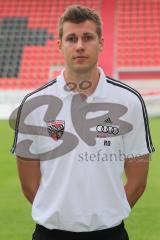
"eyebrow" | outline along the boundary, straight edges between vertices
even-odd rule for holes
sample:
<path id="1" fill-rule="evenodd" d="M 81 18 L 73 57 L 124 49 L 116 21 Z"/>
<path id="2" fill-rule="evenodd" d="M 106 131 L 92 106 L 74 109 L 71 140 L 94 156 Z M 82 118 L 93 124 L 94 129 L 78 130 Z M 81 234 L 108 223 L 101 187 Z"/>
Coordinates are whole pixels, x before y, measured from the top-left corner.
<path id="1" fill-rule="evenodd" d="M 90 35 L 94 35 L 94 33 L 90 32 L 85 32 L 85 34 L 84 32 L 82 36 Z M 77 35 L 75 33 L 71 33 L 66 36 L 66 37 L 75 36 Z"/>
<path id="2" fill-rule="evenodd" d="M 90 32 L 86 32 L 82 35 L 94 35 L 94 33 Z"/>

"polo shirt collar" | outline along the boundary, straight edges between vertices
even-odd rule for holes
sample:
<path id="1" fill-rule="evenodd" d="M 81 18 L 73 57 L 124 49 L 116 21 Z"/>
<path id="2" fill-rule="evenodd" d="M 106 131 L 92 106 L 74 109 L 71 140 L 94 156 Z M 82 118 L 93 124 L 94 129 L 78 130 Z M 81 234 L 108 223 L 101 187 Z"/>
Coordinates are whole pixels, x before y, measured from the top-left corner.
<path id="1" fill-rule="evenodd" d="M 105 98 L 106 96 L 106 87 L 107 83 L 106 78 L 104 72 L 102 68 L 98 67 L 98 71 L 99 69 L 100 76 L 97 87 L 96 88 L 92 95 L 87 98 L 91 98 L 89 99 L 97 98 Z M 60 98 L 64 98 L 68 96 L 72 96 L 77 94 L 77 92 L 71 91 L 66 90 L 66 82 L 64 78 L 64 68 L 61 72 L 61 73 L 57 78 L 57 85 L 58 89 L 57 90 L 59 94 L 62 97 Z"/>

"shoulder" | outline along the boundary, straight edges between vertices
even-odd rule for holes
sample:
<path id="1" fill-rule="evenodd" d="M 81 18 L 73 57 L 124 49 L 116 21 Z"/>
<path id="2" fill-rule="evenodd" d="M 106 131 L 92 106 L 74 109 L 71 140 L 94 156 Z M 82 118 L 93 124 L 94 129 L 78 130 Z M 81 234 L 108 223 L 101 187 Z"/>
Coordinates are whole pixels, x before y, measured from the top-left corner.
<path id="1" fill-rule="evenodd" d="M 37 108 L 38 107 L 41 106 L 42 99 L 40 101 L 39 96 L 41 99 L 42 97 L 45 98 L 47 94 L 48 96 L 49 94 L 51 95 L 52 86 L 56 83 L 56 79 L 55 79 L 43 85 L 35 90 L 31 92 L 26 95 L 25 96 L 21 102 L 19 106 L 14 112 L 14 117 L 12 118 L 16 118 L 16 122 L 18 122 L 18 125 L 23 111 L 24 115 L 28 113 L 26 112 L 31 112 L 31 110 L 35 108 L 35 104 Z"/>
<path id="2" fill-rule="evenodd" d="M 137 90 L 132 87 L 128 85 L 123 82 L 119 81 L 108 76 L 106 76 L 106 80 L 108 84 L 109 84 L 112 89 L 114 93 L 114 94 L 118 94 L 115 96 L 118 96 L 120 100 L 125 101 L 134 105 L 140 105 L 144 106 L 145 105 L 144 100 L 142 96 Z"/>
<path id="3" fill-rule="evenodd" d="M 25 96 L 23 99 L 21 104 L 25 104 L 23 103 L 26 102 L 26 101 L 35 97 L 36 97 L 46 94 L 50 92 L 52 86 L 54 86 L 57 81 L 56 79 L 53 80 L 45 84 L 31 92 L 26 95 Z"/>

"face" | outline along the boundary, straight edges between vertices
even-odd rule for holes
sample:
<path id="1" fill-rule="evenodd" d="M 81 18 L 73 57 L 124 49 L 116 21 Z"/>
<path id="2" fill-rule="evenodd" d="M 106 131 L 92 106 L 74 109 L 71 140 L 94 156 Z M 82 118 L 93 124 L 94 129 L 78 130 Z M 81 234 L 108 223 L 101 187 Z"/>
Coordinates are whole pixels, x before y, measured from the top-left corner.
<path id="1" fill-rule="evenodd" d="M 59 40 L 58 45 L 59 43 L 59 48 L 61 51 L 63 53 L 66 67 L 68 70 L 77 73 L 84 73 L 90 71 L 97 66 L 97 63 L 100 51 L 102 50 L 103 44 L 103 38 L 99 38 L 96 31 L 96 24 L 92 21 L 87 20 L 87 21 L 78 24 L 69 22 L 65 22 L 63 26 L 63 35 L 61 40 Z"/>

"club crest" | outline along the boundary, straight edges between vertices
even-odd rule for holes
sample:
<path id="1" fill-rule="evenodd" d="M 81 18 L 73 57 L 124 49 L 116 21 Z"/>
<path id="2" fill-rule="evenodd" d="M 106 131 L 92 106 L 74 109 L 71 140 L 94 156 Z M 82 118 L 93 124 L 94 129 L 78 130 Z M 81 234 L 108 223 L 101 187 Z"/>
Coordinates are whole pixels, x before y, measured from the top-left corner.
<path id="1" fill-rule="evenodd" d="M 65 121 L 59 120 L 54 120 L 56 121 L 52 121 L 48 122 L 48 124 L 47 129 L 49 134 L 55 141 L 59 140 L 62 136 L 64 132 Z"/>

